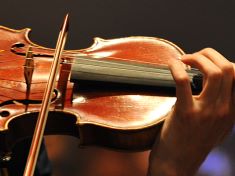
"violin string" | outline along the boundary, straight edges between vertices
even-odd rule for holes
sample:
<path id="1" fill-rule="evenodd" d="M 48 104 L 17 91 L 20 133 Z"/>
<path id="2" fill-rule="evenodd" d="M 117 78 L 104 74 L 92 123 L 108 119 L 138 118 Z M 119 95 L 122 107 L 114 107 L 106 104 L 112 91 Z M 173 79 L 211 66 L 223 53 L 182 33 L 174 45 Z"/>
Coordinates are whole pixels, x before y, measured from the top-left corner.
<path id="1" fill-rule="evenodd" d="M 152 73 L 158 73 L 163 75 L 166 76 L 172 77 L 171 71 L 170 70 L 167 66 L 163 65 L 158 66 L 156 65 L 153 66 L 153 63 L 152 65 L 148 65 L 150 64 L 146 62 L 148 64 L 143 63 L 139 64 L 140 63 L 131 64 L 125 64 L 119 61 L 117 61 L 112 63 L 117 64 L 119 64 L 114 67 L 112 68 L 119 69 L 118 67 L 119 65 L 120 64 L 126 66 L 124 65 L 128 66 L 129 65 L 131 67 L 127 69 L 129 69 L 132 70 L 132 66 L 136 67 L 138 70 L 133 69 L 133 72 L 134 71 L 138 71 L 139 69 L 143 69 L 143 70 L 140 71 L 145 71 L 147 74 L 147 72 Z M 191 70 L 187 69 L 185 70 L 188 71 L 189 76 L 193 76 L 198 73 L 199 70 L 195 69 Z M 106 60 L 105 60 L 95 60 L 93 61 L 102 65 L 102 64 L 109 64 L 113 62 Z M 82 61 L 78 64 L 73 62 L 74 65 L 79 65 L 80 63 L 85 65 L 86 64 L 81 62 L 85 60 L 82 58 L 79 60 Z M 149 71 L 144 69 L 152 69 Z M 68 64 L 67 63 L 68 62 L 64 63 L 64 64 Z M 71 64 L 72 63 L 68 63 L 69 64 Z M 94 66 L 96 66 L 95 63 Z"/>
<path id="2" fill-rule="evenodd" d="M 140 64 L 151 64 L 153 63 L 144 61 L 138 62 L 139 61 L 135 58 L 128 58 L 128 59 L 117 57 L 110 56 L 104 57 L 101 58 L 100 56 L 98 60 L 97 58 L 98 56 L 99 55 L 95 56 L 97 55 L 91 55 L 87 54 L 85 55 L 90 57 L 90 59 L 97 59 L 96 61 L 102 61 L 102 59 L 112 59 L 122 61 L 130 61 L 128 62 L 132 61 Z M 14 60 L 0 61 L 1 65 L 3 63 L 9 63 L 17 61 L 19 61 L 19 59 L 16 59 Z M 66 56 L 70 56 L 71 59 L 78 59 L 82 57 L 83 56 L 76 56 L 72 55 L 68 55 Z M 74 62 L 69 60 L 66 60 L 66 64 L 74 64 Z M 0 68 L 0 70 L 7 69 L 5 68 Z M 42 58 L 44 58 L 43 56 Z"/>
<path id="3" fill-rule="evenodd" d="M 31 67 L 23 66 L 7 66 L 9 67 L 0 68 L 0 70 L 4 70 L 15 69 L 13 70 L 18 69 L 22 69 L 22 67 L 26 68 L 30 68 Z M 107 61 L 101 60 L 96 60 L 96 62 L 98 62 L 102 64 L 103 63 L 107 63 Z M 77 65 L 77 63 L 71 62 L 67 62 L 62 64 L 72 64 Z M 167 75 L 171 76 L 170 72 L 167 70 L 165 74 L 166 75 Z M 37 69 L 37 71 L 48 70 L 46 69 Z M 156 69 L 159 69 L 157 66 Z M 161 71 L 160 73 L 162 73 Z"/>
<path id="4" fill-rule="evenodd" d="M 95 59 L 97 63 L 97 61 L 104 62 L 108 62 L 102 59 L 113 59 L 119 61 L 123 61 L 134 62 L 140 64 L 148 64 L 152 66 L 153 64 L 154 63 L 144 61 L 138 62 L 139 59 L 133 58 L 128 58 L 128 59 L 117 57 L 112 56 L 100 57 L 99 55 L 89 54 L 86 53 L 81 51 L 82 50 L 66 50 L 62 56 L 66 56 L 70 58 L 71 59 L 75 59 L 75 60 L 80 58 L 80 59 L 85 56 L 86 58 L 90 57 L 90 59 Z M 30 46 L 33 48 L 45 50 L 48 50 L 48 48 L 44 48 L 39 46 Z M 69 60 L 68 59 L 67 61 L 65 57 L 66 62 L 66 64 L 74 64 L 74 62 Z M 43 53 L 39 53 L 34 51 L 35 54 L 41 54 Z M 168 73 L 169 76 L 171 76 L 171 73 Z M 54 51 L 54 49 L 49 49 L 52 51 Z M 157 66 L 154 67 L 158 68 Z M 78 55 L 81 54 L 81 56 Z M 53 54 L 52 52 L 51 54 Z M 42 55 L 41 57 L 43 57 Z M 71 55 L 72 54 L 74 55 Z"/>
<path id="5" fill-rule="evenodd" d="M 91 55 L 87 54 L 86 56 L 89 56 L 91 60 L 92 59 L 96 59 L 96 61 L 104 61 L 101 59 L 113 59 L 117 61 L 122 61 L 133 62 L 141 64 L 146 64 L 153 65 L 153 63 L 151 62 L 143 61 L 139 62 L 137 61 L 141 59 L 133 58 L 129 58 L 127 59 L 118 57 L 110 56 L 100 57 L 97 55 Z M 81 56 L 72 56 L 71 54 L 70 58 L 75 59 L 79 59 L 83 57 Z M 73 64 L 73 62 L 70 63 Z"/>
<path id="6" fill-rule="evenodd" d="M 81 57 L 86 56 L 91 58 L 92 59 L 100 59 L 98 60 L 105 59 L 113 59 L 122 61 L 126 61 L 130 62 L 131 61 L 142 64 L 148 64 L 152 65 L 154 63 L 150 62 L 141 60 L 141 62 L 138 62 L 139 58 L 129 58 L 127 59 L 119 57 L 109 56 L 102 57 L 99 55 L 91 54 L 85 53 L 87 52 L 83 52 L 80 50 L 66 50 L 65 52 L 64 50 L 62 56 L 67 56 L 68 58 L 75 59 L 79 59 L 79 57 Z M 48 48 L 45 48 L 34 46 L 31 47 L 34 48 L 45 50 L 48 50 Z M 35 51 L 32 52 L 35 54 L 40 54 L 44 55 L 43 54 Z M 54 53 L 50 53 L 51 55 L 52 57 Z M 46 55 L 49 53 L 43 53 Z M 71 64 L 73 64 L 74 63 L 70 61 Z M 53 51 L 55 50 L 51 49 L 49 49 Z M 81 54 L 81 56 L 78 55 Z M 69 60 L 67 60 L 68 61 L 69 63 Z M 72 54 L 74 55 L 71 55 Z"/>
<path id="7" fill-rule="evenodd" d="M 160 74 L 164 73 L 161 71 L 165 71 L 164 76 L 168 76 L 171 77 L 171 73 L 169 69 L 165 69 L 167 68 L 166 66 L 163 70 L 161 67 L 163 66 L 154 66 L 156 69 L 155 73 L 156 72 L 160 70 L 159 74 Z M 22 69 L 22 67 L 27 68 L 31 68 L 23 65 L 21 66 L 7 66 L 7 67 L 5 66 L 1 68 L 0 69 L 1 70 L 18 69 Z M 110 61 L 104 60 L 103 59 L 111 58 L 116 59 L 120 59 L 116 57 L 105 57 L 102 59 L 97 59 L 94 61 L 101 63 L 101 64 L 104 63 L 108 63 L 106 62 L 110 63 Z M 187 72 L 188 70 L 188 74 L 194 76 L 196 73 L 197 75 L 199 71 L 198 69 L 194 69 L 192 70 L 186 69 Z M 73 61 L 66 60 L 67 61 L 62 63 L 62 64 L 66 64 L 74 65 L 78 64 Z M 150 64 L 149 62 L 140 63 L 136 62 L 141 65 L 141 64 L 143 65 L 147 64 L 146 65 Z M 10 61 L 0 62 L 1 63 L 14 62 L 14 60 L 8 60 Z M 36 70 L 38 71 L 47 70 L 45 67 L 45 69 L 41 68 Z M 124 61 L 128 61 L 130 60 L 124 59 L 121 60 Z M 73 58 L 77 59 L 80 57 L 75 57 Z M 153 68 L 153 67 L 151 64 L 150 67 L 149 68 Z M 148 66 L 144 66 L 142 67 L 146 67 L 148 68 Z M 134 60 L 133 61 L 134 63 Z"/>
<path id="8" fill-rule="evenodd" d="M 156 72 L 150 71 L 152 70 L 148 71 L 144 70 L 145 73 L 150 73 L 148 74 L 155 73 L 156 73 L 169 79 L 170 78 L 172 78 L 171 72 L 168 70 L 156 70 Z M 16 70 L 17 69 L 23 69 L 21 68 L 26 66 L 11 66 L 13 67 L 1 68 L 0 69 L 0 70 L 4 70 L 8 69 L 6 70 L 12 69 Z M 0 79 L 3 81 L 9 81 L 21 83 L 25 83 L 25 81 L 20 81 L 8 79 Z M 40 82 L 34 82 L 30 83 L 33 85 L 37 84 L 41 84 L 46 83 L 46 81 L 42 82 L 44 81 Z M 189 73 L 189 77 L 192 78 L 195 74 L 196 73 Z M 46 70 L 48 69 L 43 69 L 43 68 L 41 69 L 37 69 L 38 73 L 39 72 L 43 70 L 47 71 Z M 71 72 L 68 70 L 63 70 L 63 72 Z M 134 71 L 137 71 L 133 69 L 131 69 Z M 69 63 L 65 63 L 63 64 L 67 64 Z M 76 63 L 72 63 L 75 64 L 76 66 Z M 115 68 L 118 69 L 120 68 Z M 103 60 L 102 62 L 104 62 Z"/>
<path id="9" fill-rule="evenodd" d="M 169 73 L 169 74 L 167 73 L 165 74 L 161 74 L 161 77 L 156 77 L 156 79 L 163 79 L 161 78 L 162 76 L 164 80 L 171 80 L 173 81 L 172 75 Z M 5 79 L 0 79 L 2 81 L 7 81 L 16 82 L 21 84 L 21 83 L 26 85 L 26 82 L 24 81 L 11 80 L 7 79 L 9 80 Z M 35 86 L 39 85 L 46 84 L 46 80 L 44 81 L 36 82 L 32 82 L 31 84 L 32 86 L 35 85 L 33 86 L 37 85 Z M 189 75 L 190 80 L 192 80 L 194 75 L 192 74 Z M 14 89 L 12 90 L 16 91 L 23 93 L 25 93 L 25 91 L 20 91 L 16 89 Z M 9 88 L 4 86 L 0 86 L 2 88 L 10 89 Z M 63 72 L 71 72 L 68 70 L 63 70 Z M 36 93 L 40 93 L 40 91 L 38 92 L 34 92 L 36 95 Z M 151 71 L 150 74 L 152 74 Z M 69 79 L 68 81 L 70 81 Z M 11 91 L 12 89 L 12 88 L 11 88 Z"/>
<path id="10" fill-rule="evenodd" d="M 63 53 L 66 53 L 79 54 L 77 53 L 81 54 L 85 54 L 79 50 L 64 50 Z M 54 49 L 42 48 L 44 47 L 36 46 L 31 46 L 33 50 L 34 49 L 47 50 L 48 51 L 49 50 L 54 52 Z M 55 53 L 50 53 L 53 54 Z M 39 54 L 41 54 L 40 52 Z"/>
<path id="11" fill-rule="evenodd" d="M 160 69 L 162 68 L 158 66 L 154 66 L 156 69 L 155 71 L 149 71 L 144 68 L 153 68 L 153 67 L 151 64 L 153 63 L 147 62 L 141 62 L 141 63 L 136 61 L 136 59 L 128 59 L 116 57 L 110 56 L 112 57 L 106 56 L 108 57 L 103 57 L 98 59 L 93 55 L 85 54 L 85 55 L 90 57 L 91 58 L 86 57 L 86 59 L 94 59 L 94 61 L 102 65 L 104 63 L 109 63 L 113 61 L 108 61 L 103 59 L 114 59 L 119 60 L 115 62 L 120 62 L 120 60 L 125 61 L 131 62 L 129 61 L 132 60 L 133 62 L 137 62 L 139 69 L 141 65 L 143 67 L 141 68 L 146 70 L 141 70 L 142 71 L 152 73 L 158 73 L 158 74 L 167 78 L 172 78 L 172 76 L 170 70 L 165 68 L 164 69 Z M 63 55 L 70 56 L 70 58 L 74 59 L 73 61 L 69 60 L 65 60 L 67 61 L 62 64 L 72 64 L 76 65 L 78 63 L 74 63 L 75 61 L 79 59 L 80 61 L 83 59 L 82 56 L 78 56 L 77 52 L 76 51 L 76 55 L 65 54 Z M 11 69 L 18 69 L 16 68 L 22 69 L 22 67 L 26 68 L 30 68 L 29 67 L 23 66 L 12 66 L 10 67 L 0 68 L 0 70 Z M 14 62 L 14 60 L 10 60 L 12 61 L 4 61 L 7 62 Z M 38 69 L 36 70 L 40 72 L 43 69 Z M 44 48 L 37 47 L 33 47 L 33 48 L 37 48 L 44 49 Z M 188 73 L 190 74 L 190 78 L 193 74 L 193 73 Z M 68 54 L 68 52 L 73 53 L 72 51 L 67 51 Z M 132 68 L 131 70 L 136 71 L 136 70 Z M 149 67 L 144 65 L 148 65 L 149 64 L 150 66 Z M 131 63 L 128 65 L 133 66 Z M 115 69 L 119 69 L 117 66 Z M 5 62 L 0 62 L 0 63 L 4 63 Z M 83 52 L 83 56 L 84 57 L 84 53 Z M 32 84 L 34 84 L 33 82 Z M 134 65 L 135 67 L 135 64 Z"/>
<path id="12" fill-rule="evenodd" d="M 62 54 L 63 57 L 68 57 L 64 59 L 66 60 L 67 59 L 78 59 L 85 56 L 88 57 L 90 57 L 90 59 L 98 59 L 96 60 L 100 59 L 98 60 L 105 59 L 112 59 L 122 61 L 130 61 L 128 62 L 132 61 L 138 63 L 148 64 L 152 64 L 151 62 L 143 61 L 139 62 L 137 61 L 141 59 L 135 58 L 129 58 L 127 59 L 119 57 L 109 56 L 102 57 L 98 55 L 83 53 L 84 52 L 74 53 L 74 55 L 71 55 L 72 52 L 68 54 L 66 53 L 67 54 Z M 67 60 L 68 63 L 73 64 L 73 62 L 69 60 Z M 41 53 L 34 52 L 34 54 L 39 54 Z M 70 51 L 65 51 L 68 52 Z M 78 55 L 81 54 L 80 56 Z M 43 57 L 42 55 L 41 57 Z"/>

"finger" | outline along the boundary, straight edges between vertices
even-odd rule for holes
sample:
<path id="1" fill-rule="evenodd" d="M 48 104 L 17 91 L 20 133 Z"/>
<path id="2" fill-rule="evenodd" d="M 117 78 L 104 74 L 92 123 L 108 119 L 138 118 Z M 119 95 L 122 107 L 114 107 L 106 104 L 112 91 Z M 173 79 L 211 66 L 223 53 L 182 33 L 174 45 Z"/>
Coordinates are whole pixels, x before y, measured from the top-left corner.
<path id="1" fill-rule="evenodd" d="M 223 56 L 218 52 L 216 50 L 209 48 L 207 48 L 202 50 L 198 53 L 200 53 L 209 59 L 215 64 L 222 70 L 222 76 L 221 91 L 218 98 L 218 101 L 223 103 L 230 102 L 231 97 L 232 95 L 232 91 L 234 76 L 234 69 L 232 63 L 230 62 Z"/>
<path id="2" fill-rule="evenodd" d="M 213 62 L 204 56 L 198 53 L 196 53 L 194 54 L 186 55 L 182 57 L 182 61 L 186 64 L 190 65 L 199 69 L 204 75 L 205 82 L 204 83 L 203 89 L 199 97 L 204 99 L 204 102 L 209 103 L 216 101 L 217 98 L 220 92 L 222 72 L 221 71 Z"/>
<path id="3" fill-rule="evenodd" d="M 190 85 L 190 80 L 188 75 L 186 71 L 185 72 L 185 67 L 181 61 L 177 60 L 173 60 L 169 65 L 171 72 L 176 84 L 176 89 L 177 105 L 187 108 L 189 106 L 191 107 L 193 102 L 191 86 Z"/>

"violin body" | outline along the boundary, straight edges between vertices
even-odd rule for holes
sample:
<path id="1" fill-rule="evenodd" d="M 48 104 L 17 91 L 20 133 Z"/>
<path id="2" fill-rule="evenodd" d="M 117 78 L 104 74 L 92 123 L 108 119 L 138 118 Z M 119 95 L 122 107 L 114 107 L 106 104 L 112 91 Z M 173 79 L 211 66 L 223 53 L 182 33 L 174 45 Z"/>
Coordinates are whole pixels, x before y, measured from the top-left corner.
<path id="1" fill-rule="evenodd" d="M 65 50 L 63 56 L 59 74 L 51 103 L 48 121 L 46 126 L 45 135 L 57 134 L 66 135 L 71 135 L 77 137 L 81 146 L 96 145 L 120 150 L 128 150 L 132 151 L 150 149 L 163 124 L 165 115 L 170 111 L 176 100 L 174 93 L 165 92 L 162 87 L 146 88 L 127 84 L 123 85 L 108 82 L 90 81 L 83 80 L 79 81 L 71 81 L 71 67 L 76 59 L 82 59 L 84 55 L 99 60 L 119 61 L 123 62 L 143 64 L 152 66 L 165 65 L 172 59 L 177 59 L 184 54 L 182 50 L 172 43 L 162 39 L 147 37 L 129 37 L 117 39 L 107 40 L 96 38 L 93 45 L 87 49 L 75 50 Z M 10 151 L 17 141 L 32 136 L 49 74 L 54 50 L 40 46 L 30 41 L 28 35 L 31 29 L 18 30 L 14 30 L 4 27 L 0 27 L 0 151 Z M 26 64 L 27 59 L 25 55 L 29 46 L 32 46 L 33 60 L 33 68 L 29 68 Z M 31 71 L 32 75 L 30 86 L 26 84 L 26 73 Z M 15 47 L 19 43 L 24 45 L 24 47 Z"/>

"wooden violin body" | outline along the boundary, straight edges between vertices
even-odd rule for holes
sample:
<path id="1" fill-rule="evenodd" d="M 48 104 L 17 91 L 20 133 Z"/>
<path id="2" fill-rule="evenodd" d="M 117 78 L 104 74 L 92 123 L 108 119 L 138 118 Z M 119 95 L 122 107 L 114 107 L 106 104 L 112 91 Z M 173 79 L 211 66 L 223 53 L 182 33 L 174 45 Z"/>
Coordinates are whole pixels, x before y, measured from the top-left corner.
<path id="1" fill-rule="evenodd" d="M 154 66 L 165 65 L 172 59 L 177 59 L 183 54 L 183 51 L 170 42 L 158 38 L 142 37 L 119 38 L 121 39 L 105 40 L 96 37 L 94 44 L 90 48 L 79 50 L 68 50 L 64 52 L 59 75 L 50 108 L 49 117 L 44 135 L 53 134 L 71 135 L 79 138 L 80 145 L 84 146 L 89 145 L 97 145 L 115 149 L 136 150 L 142 150 L 149 149 L 152 145 L 159 131 L 164 120 L 164 116 L 170 111 L 176 100 L 173 93 L 165 93 L 161 87 L 147 88 L 128 84 L 122 85 L 114 83 L 87 81 L 84 80 L 75 82 L 70 80 L 71 72 L 71 68 L 75 60 L 88 56 L 98 60 L 103 60 L 142 64 Z M 18 30 L 14 30 L 0 26 L 0 151 L 9 151 L 16 142 L 24 138 L 32 136 L 45 87 L 48 77 L 54 50 L 39 46 L 29 40 L 28 35 L 30 29 Z M 25 55 L 29 46 L 32 46 L 33 60 L 33 67 L 30 72 L 29 67 L 25 64 L 27 59 Z M 30 90 L 27 86 L 25 73 L 32 72 L 32 78 L 30 84 Z M 21 45 L 25 47 L 16 47 Z"/>

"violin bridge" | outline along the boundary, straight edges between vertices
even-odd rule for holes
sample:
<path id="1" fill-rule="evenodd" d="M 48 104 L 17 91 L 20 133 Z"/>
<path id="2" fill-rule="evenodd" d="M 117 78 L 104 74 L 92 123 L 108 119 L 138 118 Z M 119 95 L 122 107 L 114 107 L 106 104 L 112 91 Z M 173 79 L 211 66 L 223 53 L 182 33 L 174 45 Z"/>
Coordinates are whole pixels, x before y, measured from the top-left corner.
<path id="1" fill-rule="evenodd" d="M 32 48 L 30 45 L 26 54 L 24 68 L 24 74 L 26 85 L 26 99 L 29 99 L 30 91 L 32 80 L 33 73 L 34 69 L 34 62 Z"/>
<path id="2" fill-rule="evenodd" d="M 55 109 L 63 109 L 64 107 L 64 102 L 65 102 L 67 86 L 69 77 L 70 76 L 71 64 L 67 64 L 67 62 L 65 59 L 61 65 L 57 87 L 56 89 L 60 92 L 60 95 L 58 99 L 56 100 L 55 105 Z"/>

